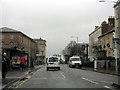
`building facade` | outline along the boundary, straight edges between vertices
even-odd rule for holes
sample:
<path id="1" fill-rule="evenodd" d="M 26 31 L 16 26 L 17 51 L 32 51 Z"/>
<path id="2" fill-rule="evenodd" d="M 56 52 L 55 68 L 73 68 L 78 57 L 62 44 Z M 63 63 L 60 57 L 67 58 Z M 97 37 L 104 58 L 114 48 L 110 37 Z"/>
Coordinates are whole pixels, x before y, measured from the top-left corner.
<path id="1" fill-rule="evenodd" d="M 65 59 L 65 63 L 68 63 L 70 57 L 74 56 L 75 55 L 79 56 L 80 57 L 82 61 L 87 61 L 88 59 L 88 43 L 76 43 L 75 41 L 71 41 L 64 49 L 62 52 L 62 54 L 63 54 Z"/>
<path id="2" fill-rule="evenodd" d="M 110 66 L 110 69 L 115 69 L 115 60 L 114 56 L 115 58 L 114 49 L 114 38 L 113 40 L 115 33 L 115 18 L 111 16 L 108 18 L 108 22 L 104 21 L 101 24 L 101 26 L 97 26 L 94 31 L 90 34 L 89 35 L 89 58 L 93 60 L 95 60 L 95 64 L 94 64 L 95 66 L 93 67 L 98 68 L 105 69 L 109 69 Z"/>
<path id="3" fill-rule="evenodd" d="M 118 62 L 120 62 L 120 0 L 118 0 L 118 2 L 114 5 L 115 15 L 115 35 L 114 39 L 115 47 L 115 51 L 116 65 L 116 71 L 118 71 L 118 66 L 119 68 Z"/>
<path id="4" fill-rule="evenodd" d="M 23 51 L 26 56 L 27 62 L 27 66 L 30 67 L 31 65 L 31 61 L 30 57 L 33 57 L 34 59 L 35 55 L 35 50 L 36 52 L 35 44 L 36 44 L 33 39 L 32 39 L 23 33 L 19 31 L 9 28 L 5 27 L 3 27 L 1 32 L 0 33 L 2 33 L 2 52 L 6 52 L 10 58 L 11 60 L 13 56 L 14 57 L 18 56 L 18 58 L 21 54 L 21 51 L 22 53 Z"/>
<path id="5" fill-rule="evenodd" d="M 46 62 L 46 40 L 44 40 L 41 38 L 39 39 L 34 39 L 34 40 L 36 43 L 37 50 L 36 53 L 36 58 L 37 62 L 36 60 L 37 64 L 45 64 Z"/>
<path id="6" fill-rule="evenodd" d="M 113 40 L 115 33 L 115 27 L 114 29 L 115 25 L 115 21 L 114 17 L 109 17 L 108 20 L 108 24 L 107 22 L 103 22 L 102 25 L 102 35 L 98 37 L 98 42 L 100 47 L 99 51 L 105 51 L 106 55 L 106 57 L 114 57 L 114 51 Z"/>
<path id="7" fill-rule="evenodd" d="M 102 35 L 102 28 L 99 26 L 95 26 L 95 30 L 91 33 L 89 35 L 89 49 L 88 53 L 89 51 L 88 55 L 91 62 L 92 61 L 97 58 L 97 49 L 96 51 L 98 44 L 98 37 Z"/>
<path id="8" fill-rule="evenodd" d="M 114 57 L 114 52 L 113 41 L 113 37 L 115 30 L 111 30 L 111 31 L 105 34 L 98 37 L 99 38 L 99 42 L 98 40 L 100 47 L 101 45 L 101 49 L 99 50 L 105 50 L 106 52 L 106 56 L 108 57 L 109 56 Z"/>

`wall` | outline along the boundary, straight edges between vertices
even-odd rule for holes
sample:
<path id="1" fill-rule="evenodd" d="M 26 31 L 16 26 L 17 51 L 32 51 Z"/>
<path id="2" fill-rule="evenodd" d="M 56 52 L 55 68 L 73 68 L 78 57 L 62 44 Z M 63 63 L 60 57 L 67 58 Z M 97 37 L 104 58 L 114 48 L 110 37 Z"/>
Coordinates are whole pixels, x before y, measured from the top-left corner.
<path id="1" fill-rule="evenodd" d="M 89 57 L 92 62 L 94 59 L 95 56 L 96 58 L 96 52 L 94 52 L 94 50 L 93 46 L 99 45 L 98 44 L 98 38 L 101 34 L 101 27 L 97 26 L 99 27 L 96 27 L 94 31 L 90 34 L 89 35 L 89 52 L 88 50 L 89 54 Z"/>
<path id="2" fill-rule="evenodd" d="M 106 34 L 106 35 L 99 38 L 99 45 L 103 46 L 102 47 L 102 50 L 106 50 L 106 56 L 112 56 L 113 58 L 114 54 L 113 43 L 113 38 L 114 32 L 110 32 L 112 33 Z M 110 47 L 108 45 L 109 43 Z"/>

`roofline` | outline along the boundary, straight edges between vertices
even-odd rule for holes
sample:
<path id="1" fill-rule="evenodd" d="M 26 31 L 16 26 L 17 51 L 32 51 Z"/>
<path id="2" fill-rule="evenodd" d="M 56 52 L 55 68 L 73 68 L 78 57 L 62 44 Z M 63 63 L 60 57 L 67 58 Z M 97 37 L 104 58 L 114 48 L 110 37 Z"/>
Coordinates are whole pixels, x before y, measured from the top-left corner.
<path id="1" fill-rule="evenodd" d="M 25 34 L 21 32 L 20 33 L 28 38 L 35 43 L 36 43 L 34 40 Z"/>
<path id="2" fill-rule="evenodd" d="M 39 40 L 47 42 L 45 41 L 47 40 L 43 40 L 42 38 L 40 39 L 32 39 L 35 40 Z"/>
<path id="3" fill-rule="evenodd" d="M 109 31 L 110 32 L 105 33 L 98 37 L 99 38 L 104 36 L 110 33 L 111 33 L 116 31 L 113 29 Z"/>
<path id="4" fill-rule="evenodd" d="M 100 25 L 99 27 L 89 34 L 89 36 L 100 29 L 101 27 Z"/>
<path id="5" fill-rule="evenodd" d="M 120 3 L 120 1 L 116 2 L 116 4 L 114 6 L 115 9 Z"/>
<path id="6" fill-rule="evenodd" d="M 36 43 L 34 40 L 22 32 L 20 31 L 15 30 L 17 31 L 0 31 L 0 33 L 19 33 L 23 35 L 28 38 L 35 43 Z M 9 29 L 11 29 L 10 27 Z M 14 29 L 13 28 L 13 30 L 14 30 Z"/>

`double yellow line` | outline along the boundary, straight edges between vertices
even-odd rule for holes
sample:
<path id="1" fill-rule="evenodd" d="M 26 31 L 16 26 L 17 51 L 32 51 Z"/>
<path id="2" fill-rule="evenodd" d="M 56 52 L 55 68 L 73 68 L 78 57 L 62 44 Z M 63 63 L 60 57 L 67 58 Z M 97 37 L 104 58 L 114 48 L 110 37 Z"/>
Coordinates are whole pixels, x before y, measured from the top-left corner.
<path id="1" fill-rule="evenodd" d="M 15 90 L 19 88 L 19 87 L 32 78 L 33 77 L 31 76 L 35 74 L 40 70 L 35 71 L 37 72 L 32 73 L 32 75 L 30 75 L 29 75 L 26 77 L 27 79 L 23 81 L 12 90 Z"/>

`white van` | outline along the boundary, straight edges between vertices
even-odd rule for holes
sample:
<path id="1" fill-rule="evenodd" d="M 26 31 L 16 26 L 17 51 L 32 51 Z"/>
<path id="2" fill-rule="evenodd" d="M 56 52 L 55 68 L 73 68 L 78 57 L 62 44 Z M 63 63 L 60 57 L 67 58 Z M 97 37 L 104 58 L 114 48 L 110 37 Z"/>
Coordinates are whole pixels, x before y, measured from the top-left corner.
<path id="1" fill-rule="evenodd" d="M 69 61 L 68 65 L 69 63 L 69 67 L 73 67 L 80 68 L 82 67 L 82 62 L 79 56 L 73 56 L 71 57 L 70 57 Z"/>
<path id="2" fill-rule="evenodd" d="M 46 66 L 47 71 L 50 69 L 54 69 L 52 68 L 56 69 L 56 67 L 59 71 L 60 69 L 60 59 L 59 61 L 58 57 L 54 56 L 50 56 L 47 60 L 47 68 Z"/>

